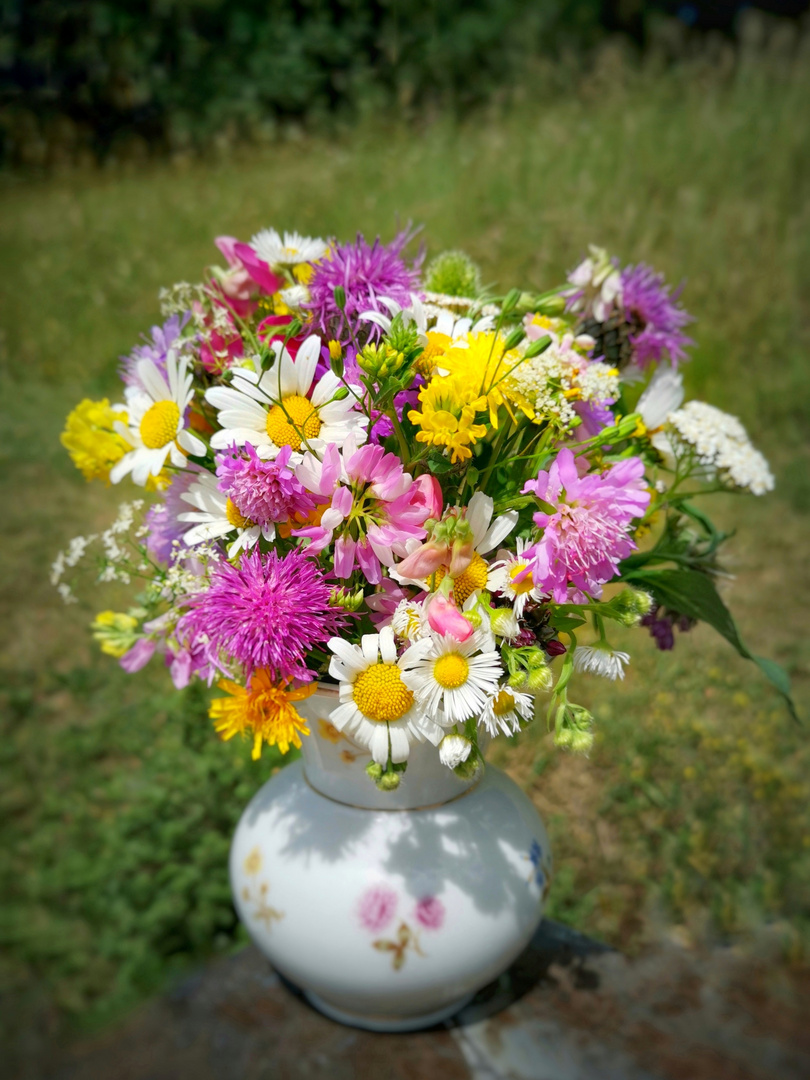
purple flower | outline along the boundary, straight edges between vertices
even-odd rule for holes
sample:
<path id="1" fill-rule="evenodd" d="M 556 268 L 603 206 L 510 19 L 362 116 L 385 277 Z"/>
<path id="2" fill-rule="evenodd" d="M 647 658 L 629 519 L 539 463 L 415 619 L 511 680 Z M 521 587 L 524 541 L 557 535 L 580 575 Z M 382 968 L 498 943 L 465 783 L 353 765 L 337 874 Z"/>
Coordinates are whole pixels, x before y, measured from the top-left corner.
<path id="1" fill-rule="evenodd" d="M 676 626 L 682 632 L 686 632 L 696 625 L 695 621 L 687 616 L 674 612 L 667 611 L 656 604 L 649 613 L 641 618 L 640 623 L 648 628 L 659 650 L 666 651 L 674 648 L 675 640 L 674 630 Z"/>
<path id="2" fill-rule="evenodd" d="M 437 897 L 424 897 L 417 902 L 414 914 L 415 919 L 424 929 L 436 930 L 442 927 L 445 916 L 445 909 L 443 904 Z"/>
<path id="3" fill-rule="evenodd" d="M 380 302 L 380 298 L 392 299 L 402 307 L 410 307 L 412 295 L 418 288 L 418 275 L 416 267 L 408 268 L 400 254 L 414 234 L 409 230 L 404 230 L 388 245 L 383 245 L 378 237 L 370 246 L 359 233 L 355 243 L 339 245 L 317 264 L 309 286 L 311 299 L 307 306 L 312 313 L 315 326 L 325 337 L 347 342 L 362 329 L 367 336 L 376 339 L 383 331 L 371 322 L 359 324 L 358 317 L 363 312 L 376 311 L 389 316 L 390 310 Z M 346 298 L 344 311 L 340 310 L 335 302 L 334 291 L 339 285 L 344 289 Z"/>
<path id="4" fill-rule="evenodd" d="M 239 513 L 257 525 L 263 526 L 271 522 L 287 522 L 298 514 L 302 522 L 316 506 L 316 501 L 296 478 L 293 469 L 288 466 L 292 452 L 292 446 L 284 446 L 275 459 L 270 461 L 260 459 L 254 447 L 247 442 L 243 448 L 232 446 L 216 455 L 216 474 L 221 479 L 217 489 L 229 497 Z"/>
<path id="5" fill-rule="evenodd" d="M 307 652 L 343 628 L 343 615 L 329 606 L 330 588 L 316 563 L 298 549 L 282 557 L 275 550 L 264 556 L 257 551 L 243 555 L 239 568 L 223 561 L 214 566 L 209 589 L 192 596 L 187 603 L 191 610 L 178 623 L 178 639 L 194 642 L 205 636 L 209 663 L 221 668 L 221 657 L 243 664 L 248 678 L 256 668 L 267 669 L 275 680 L 297 677 L 309 682 L 314 674 L 304 664 Z"/>
<path id="6" fill-rule="evenodd" d="M 144 359 L 149 359 L 156 365 L 162 374 L 166 374 L 166 357 L 170 348 L 179 337 L 191 315 L 187 311 L 184 315 L 174 314 L 161 326 L 152 326 L 150 339 L 143 335 L 145 344 L 135 346 L 129 355 L 121 357 L 120 375 L 124 383 L 128 385 L 140 386 L 136 371 L 138 363 Z"/>
<path id="7" fill-rule="evenodd" d="M 626 267 L 622 272 L 622 286 L 623 304 L 628 322 L 641 328 L 635 333 L 631 334 L 630 341 L 634 348 L 634 358 L 637 365 L 643 368 L 651 362 L 658 362 L 667 357 L 673 366 L 686 359 L 685 347 L 694 343 L 691 339 L 683 333 L 682 328 L 693 319 L 678 302 L 680 288 L 673 291 L 665 284 L 664 277 L 645 264 Z"/>
<path id="8" fill-rule="evenodd" d="M 541 470 L 536 479 L 525 483 L 523 493 L 530 492 L 556 509 L 551 513 L 542 512 L 534 514 L 534 523 L 544 532 L 541 538 L 530 550 L 534 557 L 516 581 L 532 574 L 534 586 L 550 594 L 557 603 L 565 603 L 569 598 L 569 587 L 598 599 L 604 585 L 618 572 L 618 562 L 637 547 L 627 531 L 633 519 L 642 515 L 649 504 L 650 494 L 645 486 L 643 461 L 635 457 L 625 459 L 601 474 L 579 476 L 575 456 L 569 448 L 563 448 L 548 470 Z"/>
<path id="9" fill-rule="evenodd" d="M 358 905 L 358 914 L 360 921 L 365 928 L 372 932 L 379 932 L 390 922 L 394 915 L 398 901 L 396 893 L 391 889 L 381 886 L 375 886 L 368 889 L 361 898 Z"/>
<path id="10" fill-rule="evenodd" d="M 151 558 L 162 563 L 172 564 L 178 556 L 188 556 L 188 550 L 174 544 L 189 530 L 188 522 L 178 521 L 178 514 L 188 511 L 188 504 L 182 499 L 182 495 L 187 492 L 200 473 L 206 471 L 192 463 L 187 469 L 174 475 L 173 479 L 165 491 L 162 502 L 155 503 L 147 511 L 144 518 L 144 524 L 149 530 L 146 542 L 147 551 Z"/>

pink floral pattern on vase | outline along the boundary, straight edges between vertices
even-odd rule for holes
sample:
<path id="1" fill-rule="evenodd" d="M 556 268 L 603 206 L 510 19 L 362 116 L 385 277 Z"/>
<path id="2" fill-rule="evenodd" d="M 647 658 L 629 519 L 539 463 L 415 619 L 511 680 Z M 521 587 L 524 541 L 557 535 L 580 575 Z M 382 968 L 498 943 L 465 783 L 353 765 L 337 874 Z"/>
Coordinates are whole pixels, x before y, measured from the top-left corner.
<path id="1" fill-rule="evenodd" d="M 422 957 L 426 955 L 422 950 L 419 939 L 419 930 L 435 931 L 442 927 L 445 917 L 445 907 L 437 897 L 427 896 L 417 901 L 413 914 L 413 920 L 419 927 L 415 930 L 403 919 L 392 937 L 375 939 L 371 944 L 374 949 L 391 955 L 393 970 L 401 970 L 409 950 Z M 398 893 L 385 886 L 374 886 L 363 892 L 358 905 L 358 916 L 363 927 L 373 933 L 378 933 L 390 924 L 395 916 L 399 901 Z"/>

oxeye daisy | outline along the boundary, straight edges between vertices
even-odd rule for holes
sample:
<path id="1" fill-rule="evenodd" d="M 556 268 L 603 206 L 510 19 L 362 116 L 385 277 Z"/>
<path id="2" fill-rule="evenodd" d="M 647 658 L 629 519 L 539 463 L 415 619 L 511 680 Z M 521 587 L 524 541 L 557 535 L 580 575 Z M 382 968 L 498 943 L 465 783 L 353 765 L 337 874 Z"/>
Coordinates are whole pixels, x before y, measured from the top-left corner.
<path id="1" fill-rule="evenodd" d="M 329 244 L 320 238 L 305 237 L 298 233 L 285 231 L 283 236 L 272 227 L 260 231 L 252 237 L 250 244 L 257 256 L 271 266 L 296 266 L 302 263 L 314 262 L 322 258 L 328 250 Z"/>
<path id="2" fill-rule="evenodd" d="M 477 633 L 462 642 L 450 637 L 432 636 L 430 649 L 402 678 L 413 692 L 417 701 L 428 715 L 436 717 L 441 707 L 446 725 L 461 723 L 482 713 L 488 696 L 494 693 L 503 672 L 498 653 L 494 651 L 481 651 L 482 637 Z"/>
<path id="3" fill-rule="evenodd" d="M 498 560 L 490 566 L 489 588 L 512 602 L 515 616 L 520 619 L 528 601 L 541 602 L 544 596 L 542 589 L 538 587 L 531 571 L 531 563 L 534 556 L 534 546 L 528 544 L 523 538 L 517 537 L 515 552 L 500 551 Z"/>
<path id="4" fill-rule="evenodd" d="M 495 691 L 489 696 L 480 717 L 480 723 L 493 738 L 501 731 L 508 736 L 519 732 L 522 721 L 530 721 L 534 714 L 534 702 L 531 696 L 508 687 L 497 687 Z"/>
<path id="5" fill-rule="evenodd" d="M 327 372 L 316 383 L 315 378 L 322 342 L 312 334 L 302 343 L 294 359 L 280 342 L 273 342 L 276 359 L 269 370 L 260 374 L 249 368 L 235 369 L 231 387 L 213 387 L 206 392 L 206 399 L 219 410 L 218 420 L 222 430 L 215 432 L 211 439 L 211 446 L 216 449 L 224 449 L 234 444 L 241 446 L 249 442 L 263 459 L 274 459 L 285 445 L 291 447 L 293 463 L 300 462 L 302 448 L 321 449 L 330 443 L 341 447 L 350 433 L 355 433 L 358 443 L 364 442 L 368 419 L 355 409 L 356 399 L 351 393 L 339 400 L 335 397 L 344 386 L 332 372 Z"/>
<path id="6" fill-rule="evenodd" d="M 151 359 L 143 359 L 138 362 L 135 373 L 142 388 L 129 387 L 126 392 L 127 423 L 116 421 L 113 429 L 133 447 L 110 470 L 110 482 L 117 483 L 130 472 L 136 485 L 144 486 L 150 477 L 158 477 L 168 458 L 176 468 L 183 468 L 187 463 L 186 453 L 201 456 L 207 451 L 204 443 L 186 428 L 186 413 L 194 394 L 186 357 L 179 359 L 175 351 L 170 349 L 166 357 L 165 377 Z"/>
<path id="7" fill-rule="evenodd" d="M 275 528 L 273 522 L 266 522 L 262 525 L 245 516 L 238 508 L 231 498 L 219 490 L 216 477 L 206 471 L 181 498 L 196 509 L 178 514 L 178 521 L 195 523 L 183 536 L 184 542 L 190 546 L 224 537 L 236 531 L 237 537 L 228 548 L 228 554 L 231 559 L 240 551 L 253 547 L 262 535 L 269 541 L 275 537 Z"/>
<path id="8" fill-rule="evenodd" d="M 405 680 L 433 644 L 428 638 L 412 645 L 398 658 L 392 627 L 385 627 L 377 634 L 363 635 L 360 646 L 351 644 L 339 637 L 332 638 L 327 644 L 334 655 L 330 663 L 329 674 L 340 683 L 340 703 L 330 715 L 330 721 L 340 731 L 345 731 L 357 742 L 367 747 L 378 764 L 398 763 L 408 759 L 411 741 L 423 742 L 427 738 L 437 747 L 444 736 L 443 728 L 425 714 Z"/>

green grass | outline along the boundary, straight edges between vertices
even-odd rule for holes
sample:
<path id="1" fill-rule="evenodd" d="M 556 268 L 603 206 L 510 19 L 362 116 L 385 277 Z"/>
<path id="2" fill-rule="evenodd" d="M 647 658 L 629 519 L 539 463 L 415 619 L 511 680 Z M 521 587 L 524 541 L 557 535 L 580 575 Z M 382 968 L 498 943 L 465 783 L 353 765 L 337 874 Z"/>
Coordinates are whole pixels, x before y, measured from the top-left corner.
<path id="1" fill-rule="evenodd" d="M 690 391 L 738 414 L 774 464 L 779 486 L 766 500 L 721 499 L 722 524 L 735 527 L 727 599 L 754 651 L 779 659 L 792 673 L 800 712 L 810 717 L 806 629 L 810 582 L 805 563 L 810 487 L 808 359 L 810 328 L 810 76 L 807 63 L 749 59 L 734 76 L 720 76 L 699 62 L 660 77 L 603 61 L 575 91 L 552 94 L 542 72 L 513 103 L 458 123 L 442 116 L 410 129 L 393 122 L 210 161 L 169 164 L 141 172 L 81 174 L 43 183 L 7 177 L 0 188 L 2 483 L 2 743 L 2 977 L 14 1023 L 99 1022 L 159 985 L 168 971 L 239 939 L 228 902 L 225 855 L 231 829 L 246 799 L 276 762 L 250 763 L 245 746 L 220 746 L 210 728 L 200 694 L 177 694 L 160 668 L 131 679 L 94 651 L 86 629 L 93 612 L 115 604 L 109 593 L 92 594 L 86 607 L 62 608 L 47 582 L 49 562 L 69 538 L 112 519 L 120 492 L 85 485 L 57 443 L 63 417 L 80 395 L 117 393 L 115 363 L 157 317 L 156 289 L 177 280 L 198 280 L 220 232 L 246 237 L 266 223 L 319 233 L 392 235 L 396 217 L 425 223 L 429 254 L 460 245 L 481 263 L 486 281 L 544 286 L 558 282 L 589 241 L 602 243 L 628 261 L 649 260 L 675 281 L 688 278 L 684 301 L 697 318 L 695 355 L 686 373 Z M 589 762 L 557 754 L 540 728 L 494 751 L 531 792 L 550 824 L 558 865 L 550 912 L 626 948 L 636 948 L 667 926 L 693 939 L 755 937 L 764 924 L 779 926 L 787 958 L 798 962 L 810 947 L 810 756 L 805 728 L 796 727 L 756 671 L 703 628 L 681 639 L 673 655 L 657 654 L 642 631 L 627 635 L 633 661 L 625 684 L 579 681 L 599 721 L 597 745 Z"/>

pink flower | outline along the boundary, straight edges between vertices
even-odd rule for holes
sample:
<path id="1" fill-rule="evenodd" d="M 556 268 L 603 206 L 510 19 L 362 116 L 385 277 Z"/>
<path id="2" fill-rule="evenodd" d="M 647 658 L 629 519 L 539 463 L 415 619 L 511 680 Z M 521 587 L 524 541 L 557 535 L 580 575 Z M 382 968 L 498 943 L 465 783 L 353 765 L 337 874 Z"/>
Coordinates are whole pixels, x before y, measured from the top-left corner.
<path id="1" fill-rule="evenodd" d="M 148 639 L 141 639 L 134 644 L 124 655 L 120 657 L 119 664 L 127 673 L 134 673 L 140 670 L 149 662 L 155 651 L 156 647 L 156 643 Z"/>
<path id="2" fill-rule="evenodd" d="M 417 902 L 414 914 L 415 919 L 423 928 L 431 930 L 439 930 L 443 924 L 445 916 L 445 909 L 443 904 L 437 897 L 424 897 Z"/>
<path id="3" fill-rule="evenodd" d="M 381 886 L 376 886 L 367 890 L 360 899 L 358 907 L 358 913 L 360 921 L 365 928 L 372 932 L 379 932 L 392 921 L 397 905 L 398 899 L 396 893 L 391 889 Z"/>
<path id="4" fill-rule="evenodd" d="M 471 622 L 461 613 L 452 600 L 438 592 L 430 601 L 427 609 L 428 621 L 432 630 L 442 635 L 452 637 L 461 642 L 465 641 L 473 634 L 474 630 Z"/>
<path id="5" fill-rule="evenodd" d="M 448 562 L 450 557 L 450 546 L 445 542 L 438 542 L 432 540 L 418 547 L 397 564 L 397 572 L 401 577 L 413 580 L 420 581 L 435 573 L 438 568 Z"/>
<path id="6" fill-rule="evenodd" d="M 414 486 L 418 489 L 420 501 L 424 503 L 426 510 L 426 519 L 431 518 L 437 520 L 441 519 L 443 507 L 443 499 L 441 486 L 435 476 L 424 474 L 415 479 Z"/>
<path id="7" fill-rule="evenodd" d="M 320 525 L 294 530 L 294 535 L 309 538 L 308 554 L 317 555 L 334 541 L 334 572 L 338 578 L 349 578 L 357 565 L 370 583 L 379 584 L 382 579 L 382 565 L 393 566 L 396 556 L 404 556 L 408 539 L 422 539 L 427 534 L 423 524 L 429 514 L 422 489 L 416 486 L 411 475 L 403 471 L 401 460 L 378 445 L 366 445 L 357 450 L 355 436 L 351 435 L 345 441 L 342 456 L 335 444 L 327 446 L 322 462 L 309 451 L 296 469 L 296 476 L 308 491 L 329 504 L 322 516 Z"/>
<path id="8" fill-rule="evenodd" d="M 215 244 L 227 261 L 229 268 L 229 273 L 219 278 L 219 285 L 224 295 L 230 300 L 243 301 L 250 301 L 255 291 L 255 284 L 242 261 L 235 252 L 239 242 L 235 237 L 221 236 L 214 239 Z"/>
<path id="9" fill-rule="evenodd" d="M 389 578 L 384 577 L 377 587 L 377 591 L 366 597 L 366 605 L 373 613 L 370 617 L 372 622 L 379 628 L 390 623 L 392 616 L 400 601 L 410 599 L 410 593 Z"/>
<path id="10" fill-rule="evenodd" d="M 541 469 L 536 479 L 525 483 L 523 493 L 532 493 L 555 508 L 553 513 L 538 512 L 533 519 L 543 533 L 541 539 L 530 549 L 533 559 L 516 581 L 531 572 L 536 587 L 551 594 L 556 603 L 568 602 L 570 585 L 579 593 L 601 596 L 602 586 L 617 574 L 619 562 L 637 548 L 629 533 L 631 521 L 643 515 L 650 501 L 650 494 L 645 485 L 643 461 L 636 457 L 627 458 L 601 474 L 579 475 L 573 452 L 564 447 L 547 471 Z"/>
<path id="11" fill-rule="evenodd" d="M 290 446 L 283 447 L 275 459 L 270 461 L 260 459 L 255 449 L 249 442 L 241 448 L 232 446 L 216 455 L 216 474 L 219 479 L 218 489 L 229 497 L 239 512 L 254 523 L 263 526 L 270 522 L 286 522 L 298 516 L 298 522 L 303 521 L 316 505 L 314 497 L 305 491 L 288 462 L 293 452 Z"/>

